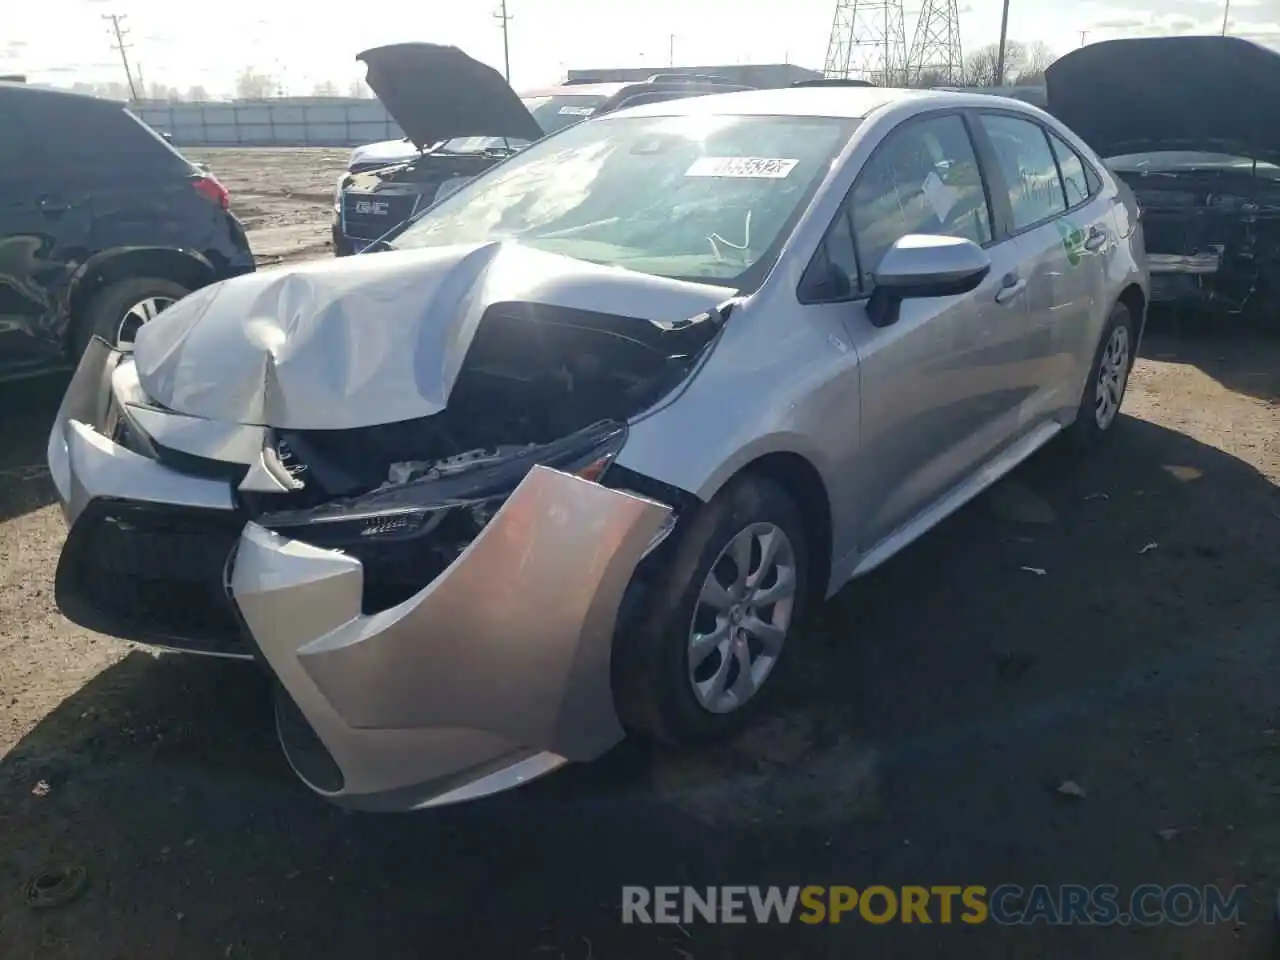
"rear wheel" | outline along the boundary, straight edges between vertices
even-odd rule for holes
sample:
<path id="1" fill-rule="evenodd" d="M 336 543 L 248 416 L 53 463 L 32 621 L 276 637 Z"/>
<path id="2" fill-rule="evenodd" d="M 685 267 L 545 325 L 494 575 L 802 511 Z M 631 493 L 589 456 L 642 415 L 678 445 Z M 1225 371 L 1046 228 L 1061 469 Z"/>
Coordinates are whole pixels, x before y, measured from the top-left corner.
<path id="1" fill-rule="evenodd" d="M 180 284 L 162 278 L 138 277 L 117 281 L 105 287 L 93 297 L 78 329 L 78 335 L 74 345 L 77 358 L 81 354 L 92 337 L 99 336 L 112 346 L 131 346 L 138 331 L 165 309 L 190 292 Z"/>
<path id="2" fill-rule="evenodd" d="M 1110 431 L 1118 416 L 1134 361 L 1137 341 L 1136 328 L 1128 307 L 1122 303 L 1117 303 L 1112 310 L 1102 334 L 1082 397 L 1077 417 L 1069 432 L 1074 442 L 1086 448 L 1097 444 Z"/>
<path id="3" fill-rule="evenodd" d="M 781 657 L 804 611 L 809 563 L 805 533 L 798 510 L 786 492 L 773 481 L 747 475 L 735 481 L 695 515 L 655 588 L 652 602 L 633 628 L 621 637 L 614 658 L 614 689 L 620 715 L 628 728 L 673 744 L 697 743 L 721 738 L 737 730 L 766 700 Z"/>

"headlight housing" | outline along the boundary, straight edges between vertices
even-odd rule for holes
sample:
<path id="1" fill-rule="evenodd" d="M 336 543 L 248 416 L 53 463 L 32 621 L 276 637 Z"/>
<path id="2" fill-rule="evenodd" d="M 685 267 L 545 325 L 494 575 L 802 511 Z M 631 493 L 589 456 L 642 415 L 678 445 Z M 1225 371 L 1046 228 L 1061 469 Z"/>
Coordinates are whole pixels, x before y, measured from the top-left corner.
<path id="1" fill-rule="evenodd" d="M 462 553 L 536 464 L 576 474 L 594 482 L 602 478 L 626 442 L 627 426 L 606 420 L 564 438 L 470 468 L 444 473 L 429 468 L 420 476 L 402 483 L 388 484 L 362 496 L 331 502 L 315 509 L 271 512 L 258 517 L 257 523 L 284 536 L 323 548 L 340 550 L 361 561 L 365 574 L 364 609 L 367 614 L 401 603 L 426 586 Z"/>

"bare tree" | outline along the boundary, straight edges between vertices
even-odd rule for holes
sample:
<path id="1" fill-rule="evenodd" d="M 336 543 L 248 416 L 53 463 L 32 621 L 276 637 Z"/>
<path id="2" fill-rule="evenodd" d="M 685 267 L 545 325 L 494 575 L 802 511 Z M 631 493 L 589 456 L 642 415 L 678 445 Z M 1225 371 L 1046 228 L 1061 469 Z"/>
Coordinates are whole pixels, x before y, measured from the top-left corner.
<path id="1" fill-rule="evenodd" d="M 972 87 L 996 87 L 1009 85 L 1012 77 L 1021 75 L 1028 58 L 1027 46 L 1018 40 L 1009 40 L 1006 44 L 1003 75 L 998 76 L 999 60 L 999 48 L 997 44 L 991 44 L 978 48 L 965 57 L 963 77 L 964 85 Z"/>
<path id="2" fill-rule="evenodd" d="M 941 71 L 935 70 L 922 70 L 915 85 L 919 88 L 926 89 L 947 85 L 946 81 L 947 79 Z"/>
<path id="3" fill-rule="evenodd" d="M 312 95 L 318 97 L 336 97 L 340 95 L 337 84 L 331 80 L 326 80 L 314 85 Z"/>
<path id="4" fill-rule="evenodd" d="M 194 85 L 189 88 L 186 95 L 187 100 L 193 102 L 204 102 L 209 100 L 209 95 L 207 89 L 200 85 Z"/>
<path id="5" fill-rule="evenodd" d="M 165 85 L 161 83 L 151 83 L 148 87 L 148 95 L 151 100 L 160 100 L 172 102 L 180 102 L 183 98 L 182 93 L 177 88 Z"/>
<path id="6" fill-rule="evenodd" d="M 1019 66 L 1014 76 L 1013 83 L 1023 85 L 1043 84 L 1045 71 L 1057 59 L 1057 55 L 1042 41 L 1036 41 L 1026 48 L 1025 59 Z"/>
<path id="7" fill-rule="evenodd" d="M 251 67 L 245 67 L 236 78 L 236 93 L 238 98 L 249 100 L 267 99 L 277 92 L 277 82 L 271 75 Z"/>

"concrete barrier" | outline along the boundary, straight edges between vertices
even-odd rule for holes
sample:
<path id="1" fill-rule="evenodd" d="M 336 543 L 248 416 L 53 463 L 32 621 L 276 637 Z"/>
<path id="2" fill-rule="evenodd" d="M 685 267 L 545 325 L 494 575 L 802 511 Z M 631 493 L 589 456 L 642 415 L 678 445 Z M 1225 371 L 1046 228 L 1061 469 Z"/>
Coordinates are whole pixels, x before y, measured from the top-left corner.
<path id="1" fill-rule="evenodd" d="M 174 146 L 352 146 L 404 136 L 378 100 L 347 98 L 282 98 L 277 100 L 194 103 L 143 102 L 130 107 L 140 118 L 157 131 L 169 134 Z"/>

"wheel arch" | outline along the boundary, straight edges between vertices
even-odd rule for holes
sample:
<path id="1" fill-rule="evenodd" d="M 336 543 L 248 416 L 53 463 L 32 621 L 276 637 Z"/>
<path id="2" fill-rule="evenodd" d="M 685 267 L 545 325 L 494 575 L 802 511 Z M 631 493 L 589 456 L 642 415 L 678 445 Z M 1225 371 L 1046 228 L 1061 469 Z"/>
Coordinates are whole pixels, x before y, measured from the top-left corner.
<path id="1" fill-rule="evenodd" d="M 210 260 L 197 251 L 159 247 L 125 247 L 102 252 L 93 256 L 78 268 L 72 279 L 68 305 L 68 319 L 65 329 L 67 337 L 73 338 L 78 325 L 83 322 L 89 304 L 100 291 L 119 281 L 135 277 L 153 277 L 177 283 L 191 292 L 214 281 L 217 272 Z"/>
<path id="2" fill-rule="evenodd" d="M 824 598 L 829 588 L 833 558 L 832 511 L 829 493 L 819 470 L 807 457 L 792 451 L 774 451 L 755 458 L 736 471 L 730 479 L 748 475 L 762 477 L 778 484 L 790 495 L 800 513 L 804 525 L 811 568 L 810 582 L 818 599 Z"/>
<path id="3" fill-rule="evenodd" d="M 1119 294 L 1117 302 L 1125 305 L 1137 325 L 1137 342 L 1134 347 L 1133 360 L 1136 361 L 1138 348 L 1145 330 L 1147 298 L 1140 286 L 1136 283 L 1130 283 Z"/>

